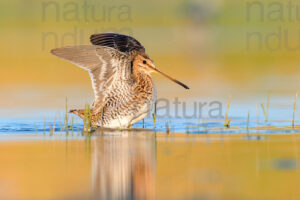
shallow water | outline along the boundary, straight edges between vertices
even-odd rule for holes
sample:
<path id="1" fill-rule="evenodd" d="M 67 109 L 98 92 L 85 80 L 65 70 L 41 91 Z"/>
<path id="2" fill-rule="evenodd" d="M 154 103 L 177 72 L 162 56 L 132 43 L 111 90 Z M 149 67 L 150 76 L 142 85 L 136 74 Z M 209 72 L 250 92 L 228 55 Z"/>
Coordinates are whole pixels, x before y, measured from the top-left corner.
<path id="1" fill-rule="evenodd" d="M 165 102 L 163 101 L 158 105 L 156 121 L 155 124 L 151 114 L 145 118 L 144 122 L 139 120 L 132 128 L 145 128 L 155 132 L 166 132 L 168 128 L 170 132 L 177 133 L 190 133 L 195 134 L 218 133 L 300 133 L 300 106 L 297 106 L 295 112 L 295 127 L 291 128 L 293 116 L 294 97 L 293 94 L 287 95 L 272 95 L 271 93 L 268 118 L 267 121 L 261 107 L 262 102 L 267 110 L 267 97 L 246 98 L 236 97 L 232 97 L 231 103 L 229 109 L 228 119 L 231 119 L 230 128 L 224 127 L 224 121 L 227 104 L 227 97 L 224 99 L 194 99 L 179 99 L 180 103 L 177 112 L 173 102 L 176 100 L 167 100 L 169 110 L 164 109 Z M 33 109 L 29 112 L 28 110 L 17 109 L 18 115 L 13 115 L 14 111 L 1 109 L 0 112 L 0 135 L 4 134 L 8 135 L 13 134 L 50 135 L 49 122 L 51 129 L 55 128 L 54 133 L 65 134 L 65 110 L 49 110 Z M 73 114 L 68 114 L 68 120 L 69 130 L 75 134 L 80 134 L 83 128 L 83 124 L 82 120 Z M 213 111 L 214 115 L 210 117 L 209 112 L 217 106 L 207 106 L 212 102 L 219 102 L 221 106 L 221 112 Z M 206 103 L 207 105 L 202 108 L 201 113 L 199 107 L 193 105 L 196 103 L 197 105 Z"/>
<path id="2" fill-rule="evenodd" d="M 300 181 L 300 163 L 299 156 L 300 135 L 296 134 L 278 135 L 260 135 L 252 134 L 250 138 L 248 134 L 216 134 L 194 135 L 189 134 L 139 133 L 117 132 L 113 134 L 105 133 L 90 137 L 74 136 L 55 136 L 57 137 L 18 135 L 12 140 L 6 140 L 4 135 L 0 136 L 1 140 L 0 144 L 0 199 L 231 199 L 273 199 L 297 199 L 300 194 L 299 187 Z"/>
<path id="3" fill-rule="evenodd" d="M 224 111 L 221 117 L 216 118 L 202 117 L 182 118 L 158 116 L 155 124 L 151 116 L 147 117 L 144 122 L 138 122 L 131 131 L 118 131 L 111 132 L 97 130 L 91 134 L 82 133 L 82 120 L 68 116 L 69 132 L 65 131 L 64 111 L 41 113 L 41 111 L 32 111 L 27 118 L 0 118 L 0 199 L 209 199 L 247 200 L 260 199 L 268 200 L 295 199 L 300 195 L 299 187 L 300 181 L 300 162 L 299 158 L 300 132 L 297 108 L 295 114 L 295 126 L 292 128 L 293 100 L 287 101 L 273 100 L 270 107 L 269 119 L 266 120 L 260 108 L 257 109 L 257 102 L 245 102 L 241 104 L 231 103 L 229 113 L 230 127 L 224 127 Z M 188 108 L 190 113 L 194 109 Z M 54 130 L 52 134 L 49 127 Z"/>

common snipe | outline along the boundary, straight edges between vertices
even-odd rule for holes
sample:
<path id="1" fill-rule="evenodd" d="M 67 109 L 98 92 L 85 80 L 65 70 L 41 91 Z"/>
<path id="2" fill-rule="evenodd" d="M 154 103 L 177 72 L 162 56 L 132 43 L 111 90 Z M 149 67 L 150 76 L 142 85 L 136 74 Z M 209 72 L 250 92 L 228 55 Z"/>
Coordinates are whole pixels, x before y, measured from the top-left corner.
<path id="1" fill-rule="evenodd" d="M 155 66 L 153 62 L 145 52 L 145 48 L 135 39 L 129 36 L 113 33 L 103 33 L 91 35 L 90 40 L 93 45 L 83 45 L 62 47 L 51 50 L 52 54 L 58 57 L 66 60 L 88 71 L 91 77 L 95 98 L 91 108 L 91 120 L 93 126 L 101 126 L 109 128 L 127 128 L 136 122 L 146 117 L 151 110 L 156 99 L 156 89 L 151 76 L 151 72 L 157 72 L 187 89 L 190 89 L 182 83 L 159 71 Z M 70 112 L 77 114 L 82 118 L 84 117 L 84 110 L 71 110 Z"/>

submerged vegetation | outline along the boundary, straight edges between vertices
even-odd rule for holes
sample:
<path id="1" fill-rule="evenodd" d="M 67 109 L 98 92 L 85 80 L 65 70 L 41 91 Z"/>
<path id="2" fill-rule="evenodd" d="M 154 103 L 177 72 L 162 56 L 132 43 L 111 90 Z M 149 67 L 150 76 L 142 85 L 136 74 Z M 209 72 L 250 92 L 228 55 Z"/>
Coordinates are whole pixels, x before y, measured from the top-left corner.
<path id="1" fill-rule="evenodd" d="M 300 126 L 296 126 L 296 114 L 297 102 L 299 91 L 297 91 L 294 98 L 292 114 L 292 120 L 270 120 L 269 116 L 270 106 L 270 91 L 268 94 L 266 103 L 256 104 L 256 123 L 254 123 L 250 116 L 250 111 L 249 109 L 244 120 L 234 119 L 229 115 L 229 110 L 231 106 L 231 100 L 232 96 L 228 94 L 228 99 L 223 122 L 222 119 L 214 120 L 205 119 L 200 117 L 194 121 L 186 121 L 180 132 L 191 133 L 215 133 L 236 132 L 257 133 L 257 131 L 270 132 L 274 131 L 281 132 L 300 132 Z M 58 118 L 56 123 L 56 116 L 53 122 L 48 122 L 44 119 L 43 130 L 43 134 L 49 133 L 50 136 L 64 133 L 68 135 L 75 132 L 87 136 L 92 134 L 95 130 L 92 124 L 92 112 L 89 104 L 85 104 L 83 122 L 83 126 L 75 122 L 75 115 L 71 116 L 68 110 L 68 100 L 66 97 L 64 119 Z M 174 126 L 171 132 L 171 128 L 172 118 L 165 121 L 163 119 L 157 118 L 157 105 L 155 102 L 154 107 L 154 111 L 152 114 L 152 123 L 149 117 L 144 119 L 134 127 L 142 127 L 140 128 L 126 129 L 134 132 L 137 131 L 148 130 L 156 132 L 164 132 L 167 134 L 171 134 L 175 129 L 175 133 L 177 129 L 176 121 Z M 103 110 L 99 116 L 101 125 L 99 128 L 101 133 L 110 130 L 103 128 Z M 262 110 L 264 121 L 269 123 L 260 123 L 259 110 L 259 104 Z M 126 131 L 120 128 L 116 131 Z M 146 124 L 153 124 L 148 126 L 146 130 Z M 35 131 L 39 131 L 36 127 Z M 291 126 L 286 124 L 291 123 Z"/>

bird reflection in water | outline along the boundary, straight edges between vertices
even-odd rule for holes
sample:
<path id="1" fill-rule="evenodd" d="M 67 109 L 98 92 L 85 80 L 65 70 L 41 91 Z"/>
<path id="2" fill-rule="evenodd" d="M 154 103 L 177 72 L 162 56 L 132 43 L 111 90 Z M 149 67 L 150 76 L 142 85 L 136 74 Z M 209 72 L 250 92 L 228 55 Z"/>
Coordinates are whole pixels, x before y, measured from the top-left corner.
<path id="1" fill-rule="evenodd" d="M 155 138 L 149 135 L 128 133 L 124 132 L 111 135 L 107 135 L 99 136 L 94 140 L 92 158 L 92 190 L 94 199 L 153 199 L 154 195 L 155 167 L 156 162 L 155 159 Z"/>

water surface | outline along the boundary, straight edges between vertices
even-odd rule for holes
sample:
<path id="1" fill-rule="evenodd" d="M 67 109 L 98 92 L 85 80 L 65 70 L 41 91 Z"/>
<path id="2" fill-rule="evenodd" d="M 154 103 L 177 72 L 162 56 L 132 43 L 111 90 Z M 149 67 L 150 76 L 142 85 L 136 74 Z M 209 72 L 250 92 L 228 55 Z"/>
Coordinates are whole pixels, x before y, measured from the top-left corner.
<path id="1" fill-rule="evenodd" d="M 0 199 L 134 199 L 199 199 L 216 200 L 221 199 L 236 200 L 257 200 L 295 199 L 299 196 L 300 174 L 300 162 L 299 157 L 300 131 L 297 108 L 295 112 L 295 126 L 292 128 L 293 100 L 283 100 L 275 98 L 271 100 L 268 120 L 264 115 L 257 102 L 266 102 L 262 100 L 248 101 L 239 104 L 235 101 L 231 102 L 228 118 L 231 118 L 230 127 L 224 127 L 224 105 L 222 114 L 219 118 L 199 117 L 166 117 L 159 114 L 155 123 L 151 115 L 134 125 L 134 130 L 96 131 L 91 134 L 82 133 L 82 121 L 76 117 L 68 116 L 68 133 L 66 127 L 64 111 L 56 112 L 50 111 L 31 111 L 28 117 L 0 118 Z M 188 114 L 192 114 L 193 108 L 189 107 Z"/>
<path id="2" fill-rule="evenodd" d="M 40 136 L 18 136 L 13 140 L 6 140 L 5 136 L 1 136 L 0 149 L 0 199 L 231 199 L 279 199 L 296 199 L 300 195 L 298 187 L 300 183 L 299 158 L 300 135 L 296 134 L 278 135 L 254 134 L 250 136 L 246 134 L 209 134 L 195 135 L 187 134 L 143 133 L 115 132 L 114 134 L 108 133 L 102 133 L 91 137 L 75 136 L 58 136 L 54 137 Z"/>

